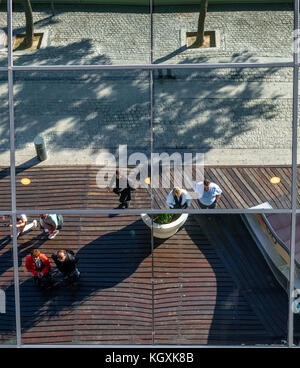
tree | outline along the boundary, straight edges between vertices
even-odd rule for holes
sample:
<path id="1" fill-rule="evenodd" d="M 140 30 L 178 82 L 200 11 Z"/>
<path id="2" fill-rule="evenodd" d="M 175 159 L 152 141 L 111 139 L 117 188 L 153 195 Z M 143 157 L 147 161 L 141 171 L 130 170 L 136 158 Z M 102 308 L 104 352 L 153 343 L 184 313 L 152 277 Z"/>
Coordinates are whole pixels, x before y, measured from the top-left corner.
<path id="1" fill-rule="evenodd" d="M 198 19 L 198 28 L 197 32 L 196 39 L 193 45 L 195 47 L 200 47 L 203 45 L 204 41 L 204 27 L 207 10 L 208 4 L 208 0 L 202 0 L 201 3 L 200 7 L 200 11 Z"/>
<path id="2" fill-rule="evenodd" d="M 32 46 L 34 33 L 33 17 L 32 13 L 32 9 L 31 5 L 30 0 L 24 0 L 22 1 L 23 5 L 25 14 L 26 22 L 26 29 L 25 42 L 26 48 L 30 48 Z"/>

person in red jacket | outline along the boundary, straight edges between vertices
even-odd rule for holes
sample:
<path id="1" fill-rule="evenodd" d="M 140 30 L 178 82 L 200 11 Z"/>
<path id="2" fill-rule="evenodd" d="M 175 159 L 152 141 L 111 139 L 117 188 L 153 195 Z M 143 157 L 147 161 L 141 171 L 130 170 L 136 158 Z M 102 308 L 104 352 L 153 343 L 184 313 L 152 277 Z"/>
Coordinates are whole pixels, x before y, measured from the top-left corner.
<path id="1" fill-rule="evenodd" d="M 34 249 L 31 253 L 31 254 L 27 256 L 25 264 L 27 270 L 33 274 L 34 276 L 34 280 L 38 285 L 39 286 L 51 287 L 53 282 L 52 281 L 51 272 L 50 274 L 51 268 L 51 263 L 50 265 L 51 260 L 44 254 L 39 251 L 38 249 Z"/>

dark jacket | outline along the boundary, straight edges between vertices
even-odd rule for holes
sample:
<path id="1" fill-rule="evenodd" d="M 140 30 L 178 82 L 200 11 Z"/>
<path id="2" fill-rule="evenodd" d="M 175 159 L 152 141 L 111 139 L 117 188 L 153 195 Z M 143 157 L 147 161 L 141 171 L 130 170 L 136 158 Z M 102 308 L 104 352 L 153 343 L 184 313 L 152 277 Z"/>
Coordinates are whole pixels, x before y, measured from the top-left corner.
<path id="1" fill-rule="evenodd" d="M 65 260 L 63 261 L 58 260 L 57 255 L 58 252 L 57 252 L 52 255 L 52 259 L 53 259 L 59 271 L 66 275 L 72 273 L 76 268 L 76 263 L 78 262 L 78 258 L 75 256 L 73 251 L 69 250 L 66 251 L 67 254 Z"/>

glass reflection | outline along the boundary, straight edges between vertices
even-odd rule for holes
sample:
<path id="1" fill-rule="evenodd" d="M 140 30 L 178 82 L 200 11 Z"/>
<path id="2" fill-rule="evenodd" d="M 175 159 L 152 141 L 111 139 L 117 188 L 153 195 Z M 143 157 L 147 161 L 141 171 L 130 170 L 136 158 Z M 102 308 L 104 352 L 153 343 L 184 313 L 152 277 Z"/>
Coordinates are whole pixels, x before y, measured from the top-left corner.
<path id="1" fill-rule="evenodd" d="M 80 4 L 76 3 L 62 4 L 51 2 L 51 4 L 32 4 L 32 9 L 23 7 L 22 4 L 14 4 L 13 18 L 14 32 L 14 61 L 16 65 L 36 65 L 97 64 L 142 64 L 149 63 L 150 57 L 150 22 L 149 7 L 148 3 L 135 5 L 117 4 Z M 25 9 L 28 15 L 26 23 L 24 13 Z"/>
<path id="2" fill-rule="evenodd" d="M 270 237 L 270 233 L 265 229 L 260 215 L 249 215 L 245 216 L 235 215 L 187 215 L 176 229 L 176 219 L 163 229 L 163 225 L 154 224 L 154 300 L 155 344 L 197 345 L 285 345 L 287 338 L 288 299 L 288 274 L 282 274 L 282 281 L 278 276 L 283 271 L 280 263 L 273 262 L 282 257 L 277 251 L 277 246 Z M 174 231 L 171 237 L 167 234 L 172 226 Z"/>
<path id="3" fill-rule="evenodd" d="M 144 165 L 147 171 L 150 154 L 150 116 L 149 73 L 144 71 L 126 71 L 81 72 L 75 71 L 15 73 L 14 87 L 15 97 L 15 133 L 17 176 L 17 207 L 22 208 L 89 208 L 116 209 L 121 203 L 123 198 L 113 191 L 118 183 L 112 183 L 111 190 L 108 190 L 115 171 L 120 168 L 127 168 L 127 176 L 140 164 L 141 157 L 145 161 Z M 149 184 L 130 192 L 130 208 L 150 207 Z"/>
<path id="4" fill-rule="evenodd" d="M 8 62 L 8 54 L 7 49 L 8 45 L 7 32 L 7 6 L 6 2 L 4 3 L 0 3 L 0 67 L 4 67 L 7 66 Z"/>
<path id="5" fill-rule="evenodd" d="M 170 165 L 175 170 L 183 172 L 185 166 L 191 166 L 193 173 L 199 167 L 197 157 L 202 156 L 202 170 L 203 178 L 197 182 L 207 179 L 223 191 L 219 202 L 220 208 L 249 208 L 260 206 L 267 208 L 291 208 L 292 118 L 292 68 L 242 69 L 196 70 L 172 69 L 172 78 L 154 78 L 154 100 L 153 149 L 160 162 L 157 166 L 164 167 Z M 186 186 L 193 176 L 183 174 L 183 189 L 190 189 Z M 171 177 L 178 179 L 171 169 Z M 187 155 L 191 156 L 187 164 L 185 159 Z"/>
<path id="6" fill-rule="evenodd" d="M 16 337 L 15 295 L 14 284 L 13 261 L 13 249 L 10 224 L 10 216 L 6 215 L 0 217 L 0 293 L 0 344 L 17 344 Z"/>
<path id="7" fill-rule="evenodd" d="M 151 308 L 152 304 L 151 281 L 151 250 L 150 231 L 142 221 L 140 215 L 64 215 L 62 225 L 55 238 L 50 236 L 51 230 L 46 231 L 52 222 L 46 214 L 42 222 L 39 216 L 34 217 L 40 225 L 18 238 L 20 271 L 20 279 L 22 338 L 24 344 L 133 344 L 152 344 L 152 317 Z M 30 217 L 30 222 L 35 219 Z"/>
<path id="8" fill-rule="evenodd" d="M 6 72 L 0 72 L 0 210 L 4 211 L 12 209 L 11 208 L 10 167 L 10 128 L 9 117 L 8 94 L 8 78 Z"/>
<path id="9" fill-rule="evenodd" d="M 292 61 L 293 4 L 226 4 L 222 3 L 212 4 L 208 1 L 194 1 L 192 5 L 182 1 L 170 5 L 160 0 L 154 0 L 153 27 L 153 63 L 164 63 L 176 64 L 189 63 L 229 63 L 252 62 L 256 63 L 269 61 L 270 59 L 278 61 Z M 274 19 L 279 19 L 274 28 Z M 282 44 L 281 40 L 286 40 Z"/>

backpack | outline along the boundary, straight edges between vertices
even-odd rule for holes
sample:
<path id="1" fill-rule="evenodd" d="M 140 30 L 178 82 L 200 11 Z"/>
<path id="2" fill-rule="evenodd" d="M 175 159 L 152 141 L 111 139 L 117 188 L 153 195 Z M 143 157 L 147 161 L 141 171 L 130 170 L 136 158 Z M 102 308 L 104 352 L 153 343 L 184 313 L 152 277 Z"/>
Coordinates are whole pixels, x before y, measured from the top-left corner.
<path id="1" fill-rule="evenodd" d="M 61 230 L 62 229 L 63 221 L 63 216 L 59 214 L 50 214 L 49 217 L 53 222 L 56 226 L 58 230 Z"/>

